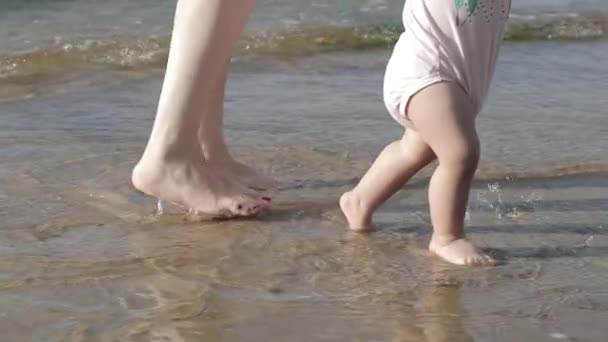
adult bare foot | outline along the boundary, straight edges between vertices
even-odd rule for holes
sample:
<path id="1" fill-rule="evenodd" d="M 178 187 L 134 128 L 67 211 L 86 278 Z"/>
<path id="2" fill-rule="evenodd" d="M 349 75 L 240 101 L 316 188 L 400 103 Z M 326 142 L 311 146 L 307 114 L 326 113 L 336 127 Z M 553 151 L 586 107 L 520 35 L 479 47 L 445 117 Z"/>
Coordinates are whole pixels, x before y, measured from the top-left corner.
<path id="1" fill-rule="evenodd" d="M 253 190 L 264 192 L 270 192 L 278 190 L 275 180 L 258 172 L 252 168 L 229 157 L 221 160 L 208 160 L 207 163 L 216 173 L 222 175 L 231 180 L 236 181 Z"/>
<path id="2" fill-rule="evenodd" d="M 133 170 L 132 177 L 133 186 L 142 192 L 165 201 L 172 202 L 201 213 L 222 217 L 254 216 L 270 206 L 270 199 L 243 187 L 239 184 L 218 176 L 204 164 L 197 161 L 182 160 L 167 162 L 168 161 L 142 159 Z"/>
<path id="3" fill-rule="evenodd" d="M 464 238 L 454 238 L 438 237 L 434 235 L 431 240 L 429 247 L 430 251 L 438 256 L 445 261 L 456 265 L 475 266 L 493 266 L 497 263 L 492 257 L 477 250 L 475 246 L 468 240 Z"/>
<path id="4" fill-rule="evenodd" d="M 359 232 L 368 232 L 374 229 L 374 227 L 371 221 L 371 212 L 369 206 L 368 208 L 352 190 L 351 192 L 347 192 L 342 195 L 339 202 L 343 213 L 348 221 L 349 227 L 351 230 Z"/>

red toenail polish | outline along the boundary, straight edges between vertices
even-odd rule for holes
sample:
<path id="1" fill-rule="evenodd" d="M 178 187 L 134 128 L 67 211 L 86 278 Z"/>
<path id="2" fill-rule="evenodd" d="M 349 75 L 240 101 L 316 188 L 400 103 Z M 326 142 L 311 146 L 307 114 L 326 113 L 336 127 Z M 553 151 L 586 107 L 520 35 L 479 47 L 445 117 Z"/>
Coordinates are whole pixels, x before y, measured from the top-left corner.
<path id="1" fill-rule="evenodd" d="M 263 200 L 269 202 L 270 202 L 273 200 L 269 197 L 262 197 Z"/>
<path id="2" fill-rule="evenodd" d="M 242 209 L 242 205 L 239 204 L 237 207 L 238 210 L 241 210 Z"/>

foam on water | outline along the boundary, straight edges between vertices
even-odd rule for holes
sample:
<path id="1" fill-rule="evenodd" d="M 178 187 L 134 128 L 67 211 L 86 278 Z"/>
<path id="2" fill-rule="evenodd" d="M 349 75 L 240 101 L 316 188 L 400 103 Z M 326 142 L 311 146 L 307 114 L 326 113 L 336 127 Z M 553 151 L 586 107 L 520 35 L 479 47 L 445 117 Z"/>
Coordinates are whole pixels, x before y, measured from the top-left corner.
<path id="1" fill-rule="evenodd" d="M 59 78 L 63 75 L 82 70 L 98 68 L 141 70 L 164 67 L 168 53 L 169 32 L 160 37 L 135 36 L 126 34 L 94 39 L 90 38 L 69 40 L 59 37 L 53 37 L 53 43 L 47 46 L 41 45 L 30 51 L 0 55 L 0 83 L 29 81 L 34 82 L 50 78 Z M 306 26 L 283 30 L 276 30 L 250 35 L 242 40 L 237 55 L 248 56 L 287 58 L 296 58 L 321 53 L 341 51 L 353 51 L 390 48 L 402 31 L 400 24 L 390 25 L 378 25 L 360 26 L 340 25 Z M 514 16 L 506 32 L 505 39 L 520 41 L 553 40 L 592 40 L 605 39 L 608 31 L 608 21 L 605 15 L 597 14 L 577 14 L 566 14 L 522 16 Z"/>
<path id="2" fill-rule="evenodd" d="M 13 13 L 0 21 L 0 88 L 0 99 L 4 93 L 13 98 L 15 92 L 6 89 L 19 85 L 45 82 L 49 86 L 84 71 L 128 70 L 138 72 L 147 72 L 165 67 L 170 39 L 172 5 L 154 3 L 138 12 L 138 6 L 132 2 L 118 4 L 114 7 L 98 8 L 99 2 L 84 1 L 79 3 L 61 2 L 53 5 L 17 6 L 7 13 Z M 318 7 L 304 7 L 294 4 L 279 6 L 271 2 L 261 1 L 259 15 L 255 16 L 235 55 L 243 57 L 271 57 L 281 59 L 293 59 L 322 53 L 342 51 L 347 52 L 390 48 L 403 30 L 399 16 L 393 14 L 401 5 L 396 2 L 380 3 L 364 2 L 358 7 L 346 2 L 334 3 L 319 2 Z M 592 6 L 576 7 L 576 11 L 538 9 L 531 12 L 524 9 L 514 9 L 505 36 L 508 41 L 585 41 L 606 39 L 608 30 L 607 12 Z M 73 30 L 73 26 L 82 27 L 82 30 Z"/>

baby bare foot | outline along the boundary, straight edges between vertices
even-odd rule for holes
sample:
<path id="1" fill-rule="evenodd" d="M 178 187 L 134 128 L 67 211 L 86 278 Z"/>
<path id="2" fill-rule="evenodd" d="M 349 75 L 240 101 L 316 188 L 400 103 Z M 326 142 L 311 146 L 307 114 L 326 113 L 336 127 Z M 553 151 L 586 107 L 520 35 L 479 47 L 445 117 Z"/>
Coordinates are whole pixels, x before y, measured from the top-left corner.
<path id="1" fill-rule="evenodd" d="M 266 192 L 277 191 L 277 185 L 275 180 L 256 171 L 252 168 L 244 164 L 232 159 L 219 162 L 214 160 L 208 161 L 209 165 L 213 169 L 219 174 L 223 175 L 227 178 L 237 181 L 249 188 L 258 191 Z"/>
<path id="2" fill-rule="evenodd" d="M 216 175 L 202 163 L 183 160 L 184 161 L 165 162 L 142 159 L 133 170 L 132 177 L 133 186 L 142 192 L 165 201 L 172 202 L 201 213 L 223 217 L 248 216 L 254 216 L 270 206 L 270 199 L 243 187 L 239 184 L 225 179 Z"/>
<path id="3" fill-rule="evenodd" d="M 359 232 L 367 232 L 374 229 L 371 219 L 371 215 L 370 211 L 355 194 L 352 192 L 347 192 L 342 195 L 339 201 L 341 209 L 347 220 L 350 229 Z"/>
<path id="4" fill-rule="evenodd" d="M 493 266 L 497 263 L 493 258 L 481 252 L 479 252 L 471 242 L 464 238 L 451 238 L 437 237 L 434 235 L 431 240 L 429 247 L 429 250 L 445 261 L 456 265 L 477 266 Z"/>

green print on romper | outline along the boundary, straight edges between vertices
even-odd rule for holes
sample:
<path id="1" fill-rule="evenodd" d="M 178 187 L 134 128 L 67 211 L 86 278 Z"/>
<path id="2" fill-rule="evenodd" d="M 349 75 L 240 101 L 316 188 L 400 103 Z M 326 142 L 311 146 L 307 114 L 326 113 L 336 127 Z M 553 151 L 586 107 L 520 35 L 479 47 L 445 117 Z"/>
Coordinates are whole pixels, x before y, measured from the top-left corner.
<path id="1" fill-rule="evenodd" d="M 476 0 L 468 0 L 468 15 L 471 16 L 472 16 L 476 9 L 478 4 L 478 1 Z M 467 4 L 467 0 L 455 0 L 456 5 L 457 9 L 462 9 Z"/>
<path id="2" fill-rule="evenodd" d="M 457 10 L 457 25 L 461 25 L 467 22 L 468 19 L 474 15 L 476 10 L 478 6 L 478 0 L 454 0 Z M 461 18 L 461 13 L 466 11 L 465 18 Z"/>
<path id="3" fill-rule="evenodd" d="M 472 17 L 483 16 L 477 20 L 482 20 L 488 23 L 499 18 L 504 19 L 508 18 L 511 6 L 511 0 L 454 0 L 457 14 L 457 25 L 462 26 L 468 21 L 472 21 Z"/>

